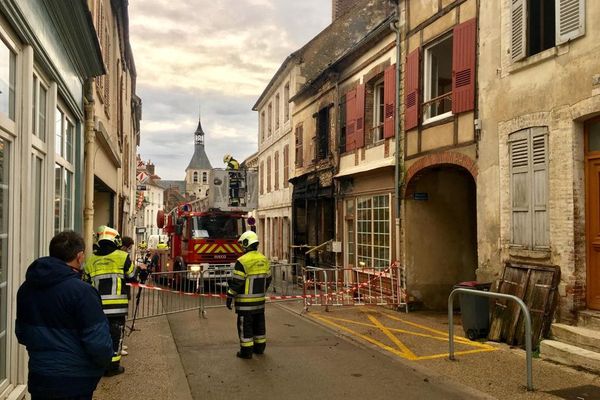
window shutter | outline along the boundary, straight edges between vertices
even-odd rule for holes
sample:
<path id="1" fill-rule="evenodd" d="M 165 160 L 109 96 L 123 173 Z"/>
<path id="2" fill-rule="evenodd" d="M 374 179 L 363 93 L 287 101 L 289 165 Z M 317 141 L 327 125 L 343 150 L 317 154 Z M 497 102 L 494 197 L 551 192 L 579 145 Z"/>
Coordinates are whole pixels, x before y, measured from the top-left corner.
<path id="1" fill-rule="evenodd" d="M 355 143 L 355 147 L 360 148 L 364 146 L 365 138 L 364 120 L 365 112 L 365 84 L 359 84 L 356 89 L 356 120 Z"/>
<path id="2" fill-rule="evenodd" d="M 274 159 L 274 189 L 276 192 L 279 188 L 279 152 L 275 152 Z"/>
<path id="3" fill-rule="evenodd" d="M 289 186 L 289 181 L 288 183 L 289 177 L 289 145 L 286 144 L 284 147 L 284 151 L 283 170 L 283 187 L 286 188 Z"/>
<path id="4" fill-rule="evenodd" d="M 512 0 L 511 11 L 511 53 L 512 61 L 517 61 L 526 57 L 527 47 L 526 41 L 527 11 L 527 0 Z"/>
<path id="5" fill-rule="evenodd" d="M 300 124 L 296 126 L 295 133 L 296 147 L 295 160 L 295 164 L 298 168 L 303 166 L 303 126 L 304 125 Z"/>
<path id="6" fill-rule="evenodd" d="M 472 19 L 456 26 L 453 31 L 452 90 L 452 110 L 453 114 L 474 110 L 475 84 L 475 79 L 477 27 L 476 19 Z"/>
<path id="7" fill-rule="evenodd" d="M 346 94 L 346 151 L 353 151 L 356 147 L 355 141 L 356 121 L 356 89 L 353 89 Z"/>
<path id="8" fill-rule="evenodd" d="M 530 192 L 530 176 L 529 171 L 530 159 L 529 130 L 525 130 L 510 135 L 510 163 L 511 185 L 512 219 L 512 243 L 518 245 L 522 245 L 529 248 L 531 245 L 531 216 L 530 207 L 531 203 L 529 194 Z"/>
<path id="9" fill-rule="evenodd" d="M 264 162 L 262 161 L 261 160 L 259 169 L 260 187 L 260 193 L 261 195 L 264 194 Z"/>
<path id="10" fill-rule="evenodd" d="M 384 71 L 384 104 L 385 102 L 384 111 L 385 112 L 384 119 L 384 137 L 387 138 L 394 137 L 395 133 L 395 112 L 396 104 L 395 106 L 396 96 L 396 64 L 393 64 Z"/>
<path id="11" fill-rule="evenodd" d="M 549 244 L 549 234 L 547 204 L 547 188 L 548 184 L 547 163 L 547 148 L 548 138 L 546 128 L 532 128 L 531 133 L 532 175 L 533 182 L 531 186 L 533 189 L 532 198 L 533 226 L 533 247 L 547 247 Z"/>
<path id="12" fill-rule="evenodd" d="M 271 191 L 272 186 L 271 185 L 271 156 L 267 157 L 267 173 L 266 192 L 268 193 L 272 192 Z"/>
<path id="13" fill-rule="evenodd" d="M 561 44 L 585 34 L 585 0 L 557 0 L 556 3 L 556 44 Z"/>
<path id="14" fill-rule="evenodd" d="M 418 126 L 419 114 L 419 80 L 420 48 L 410 53 L 407 57 L 406 63 L 405 84 L 405 91 L 406 95 L 405 100 L 405 117 L 404 115 L 405 130 L 409 130 Z"/>

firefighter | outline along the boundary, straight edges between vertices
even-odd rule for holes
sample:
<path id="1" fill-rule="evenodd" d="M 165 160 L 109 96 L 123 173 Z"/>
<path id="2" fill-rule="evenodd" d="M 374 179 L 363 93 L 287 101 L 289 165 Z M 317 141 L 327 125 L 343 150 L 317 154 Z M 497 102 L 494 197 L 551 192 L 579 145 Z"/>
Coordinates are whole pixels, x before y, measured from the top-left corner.
<path id="1" fill-rule="evenodd" d="M 223 162 L 228 165 L 226 169 L 229 170 L 235 171 L 239 170 L 239 162 L 232 157 L 231 155 L 227 154 L 226 154 L 223 159 Z"/>
<path id="2" fill-rule="evenodd" d="M 105 376 L 114 376 L 124 372 L 124 367 L 120 366 L 122 347 L 126 316 L 128 311 L 128 287 L 125 282 L 135 281 L 135 267 L 127 253 L 119 249 L 121 245 L 121 239 L 118 231 L 107 226 L 100 226 L 96 234 L 98 250 L 86 260 L 84 278 L 96 288 L 101 296 L 103 309 L 108 319 L 113 343 L 113 355 L 110 367 L 105 371 Z"/>
<path id="3" fill-rule="evenodd" d="M 238 258 L 231 277 L 228 282 L 227 300 L 226 305 L 230 310 L 234 302 L 237 315 L 237 324 L 240 343 L 240 351 L 236 354 L 238 358 L 251 359 L 253 354 L 263 354 L 266 346 L 265 302 L 266 298 L 266 292 L 271 282 L 271 274 L 269 261 L 258 249 L 259 242 L 257 234 L 252 231 L 246 231 L 240 236 L 238 243 L 245 249 L 245 254 Z"/>

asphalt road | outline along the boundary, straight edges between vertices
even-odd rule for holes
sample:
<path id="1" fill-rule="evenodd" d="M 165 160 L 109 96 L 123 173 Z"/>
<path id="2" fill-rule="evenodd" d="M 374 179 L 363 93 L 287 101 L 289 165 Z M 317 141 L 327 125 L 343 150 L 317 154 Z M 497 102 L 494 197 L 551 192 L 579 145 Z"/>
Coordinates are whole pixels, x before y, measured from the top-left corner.
<path id="1" fill-rule="evenodd" d="M 224 308 L 209 309 L 207 319 L 199 319 L 196 312 L 168 315 L 171 329 L 189 384 L 194 399 L 229 399 L 233 398 L 269 400 L 308 399 L 428 399 L 461 400 L 482 398 L 471 390 L 466 390 L 440 377 L 416 370 L 408 364 L 394 359 L 374 350 L 360 346 L 305 318 L 274 305 L 267 305 L 267 333 L 268 341 L 266 353 L 251 360 L 243 360 L 235 357 L 238 345 L 234 313 Z"/>

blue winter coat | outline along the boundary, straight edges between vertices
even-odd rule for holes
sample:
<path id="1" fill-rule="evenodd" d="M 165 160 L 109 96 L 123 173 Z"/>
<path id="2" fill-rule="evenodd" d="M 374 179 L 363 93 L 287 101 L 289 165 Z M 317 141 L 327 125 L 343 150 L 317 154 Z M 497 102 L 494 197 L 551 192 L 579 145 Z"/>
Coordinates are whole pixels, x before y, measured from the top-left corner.
<path id="1" fill-rule="evenodd" d="M 103 312 L 100 297 L 94 288 L 80 279 L 79 275 L 64 262 L 54 257 L 43 257 L 33 262 L 27 270 L 26 280 L 21 286 L 17 295 L 17 308 L 16 333 L 19 343 L 25 345 L 29 354 L 29 391 L 34 395 L 42 395 L 46 397 L 67 397 L 90 394 L 94 391 L 113 355 L 113 347 L 107 319 Z"/>

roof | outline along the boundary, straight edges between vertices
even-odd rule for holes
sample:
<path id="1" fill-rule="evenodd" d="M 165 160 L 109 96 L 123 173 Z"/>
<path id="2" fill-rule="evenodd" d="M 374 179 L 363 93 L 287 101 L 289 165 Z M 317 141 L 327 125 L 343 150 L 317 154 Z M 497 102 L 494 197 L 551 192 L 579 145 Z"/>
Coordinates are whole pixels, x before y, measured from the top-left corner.
<path id="1" fill-rule="evenodd" d="M 358 44 L 376 28 L 393 15 L 397 7 L 389 0 L 360 0 L 347 12 L 334 21 L 301 49 L 303 61 L 302 74 L 306 81 L 298 92 L 302 92 L 304 88 L 309 86 L 326 70 L 336 61 L 345 55 Z"/>
<path id="2" fill-rule="evenodd" d="M 204 133 L 201 125 L 201 121 L 199 118 L 198 126 L 194 134 L 195 140 L 195 144 L 194 153 L 190 162 L 186 169 L 186 171 L 190 169 L 199 170 L 211 170 L 212 166 L 206 154 L 204 146 L 204 142 L 203 138 L 205 134 Z"/>
<path id="3" fill-rule="evenodd" d="M 186 183 L 184 180 L 161 180 L 156 182 L 165 190 L 172 188 L 174 188 L 178 190 L 181 194 L 185 193 Z"/>

